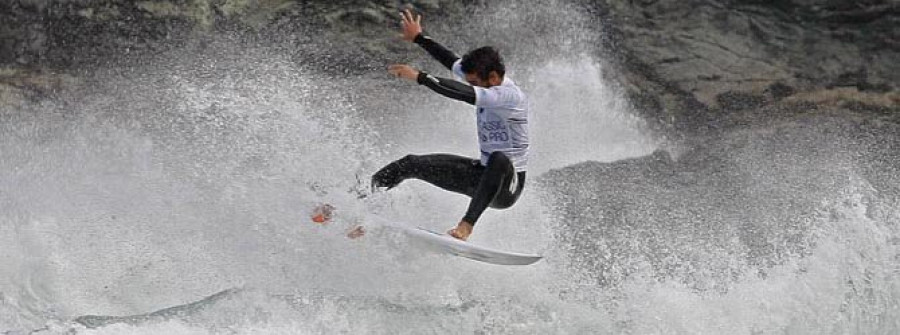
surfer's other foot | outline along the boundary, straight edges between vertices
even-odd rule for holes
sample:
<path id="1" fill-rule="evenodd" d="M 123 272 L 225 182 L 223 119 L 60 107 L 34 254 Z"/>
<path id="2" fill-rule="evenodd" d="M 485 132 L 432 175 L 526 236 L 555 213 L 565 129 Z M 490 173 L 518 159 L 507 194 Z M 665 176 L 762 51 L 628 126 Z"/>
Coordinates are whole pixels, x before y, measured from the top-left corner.
<path id="1" fill-rule="evenodd" d="M 326 203 L 327 204 L 320 204 L 315 207 L 311 216 L 311 220 L 316 223 L 321 224 L 327 224 L 331 220 L 335 207 L 331 205 Z"/>
<path id="2" fill-rule="evenodd" d="M 347 234 L 347 237 L 351 239 L 355 239 L 364 236 L 366 230 L 362 227 L 364 226 L 359 225 L 350 230 Z"/>
<path id="3" fill-rule="evenodd" d="M 471 234 L 474 228 L 472 224 L 465 221 L 460 221 L 458 225 L 454 228 L 448 231 L 448 235 L 463 241 L 466 241 Z"/>

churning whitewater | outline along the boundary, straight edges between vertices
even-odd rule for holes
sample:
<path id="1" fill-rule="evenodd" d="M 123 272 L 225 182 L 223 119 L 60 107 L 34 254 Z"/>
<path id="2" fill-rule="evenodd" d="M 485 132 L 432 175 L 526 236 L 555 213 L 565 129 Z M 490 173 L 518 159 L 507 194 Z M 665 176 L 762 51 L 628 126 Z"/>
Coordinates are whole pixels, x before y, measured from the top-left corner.
<path id="1" fill-rule="evenodd" d="M 455 224 L 469 200 L 413 180 L 387 193 L 369 194 L 369 178 L 378 167 L 408 153 L 447 152 L 477 157 L 473 117 L 468 106 L 429 94 L 415 84 L 397 82 L 385 73 L 386 64 L 364 64 L 361 75 L 322 70 L 328 59 L 327 43 L 275 47 L 225 35 L 80 74 L 81 85 L 0 113 L 0 311 L 0 334 L 84 334 L 555 333 L 890 333 L 900 331 L 898 256 L 900 195 L 880 193 L 872 184 L 893 181 L 891 166 L 866 163 L 861 153 L 877 143 L 848 134 L 866 123 L 833 115 L 732 132 L 703 144 L 704 151 L 658 137 L 635 115 L 619 89 L 605 80 L 604 63 L 586 49 L 601 34 L 590 29 L 582 12 L 555 3 L 535 6 L 508 4 L 469 18 L 474 25 L 450 28 L 436 25 L 431 34 L 461 51 L 504 35 L 508 72 L 530 96 L 532 124 L 531 183 L 515 208 L 485 212 L 470 242 L 509 251 L 543 254 L 543 261 L 524 267 L 497 266 L 415 249 L 402 235 L 378 229 L 379 222 L 394 220 L 443 231 Z M 325 201 L 338 209 L 329 225 L 311 224 L 308 210 Z M 371 225 L 370 233 L 356 241 L 344 234 L 358 223 Z M 412 60 L 436 72 L 424 56 Z M 631 178 L 633 186 L 609 188 Z"/>

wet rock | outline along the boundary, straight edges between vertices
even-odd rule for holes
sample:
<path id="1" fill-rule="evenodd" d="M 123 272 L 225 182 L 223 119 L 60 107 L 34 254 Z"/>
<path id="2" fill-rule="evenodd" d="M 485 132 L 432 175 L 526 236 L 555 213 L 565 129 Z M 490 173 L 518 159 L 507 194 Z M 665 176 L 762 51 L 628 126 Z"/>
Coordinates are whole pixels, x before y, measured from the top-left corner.
<path id="1" fill-rule="evenodd" d="M 70 89 L 76 86 L 78 82 L 77 79 L 69 75 L 51 72 L 39 69 L 30 69 L 0 68 L 0 108 L 5 107 L 18 107 L 27 102 L 32 101 L 37 101 L 52 97 L 59 91 Z"/>
<path id="2" fill-rule="evenodd" d="M 708 118 L 696 117 L 698 113 L 730 114 L 715 111 L 747 108 L 748 97 L 763 94 L 774 85 L 800 91 L 852 86 L 864 90 L 894 91 L 900 79 L 900 52 L 897 27 L 900 20 L 900 11 L 893 1 L 871 1 L 856 3 L 823 0 L 815 1 L 753 2 L 720 0 L 712 1 L 620 1 L 608 0 L 593 4 L 594 11 L 602 18 L 609 35 L 605 46 L 615 57 L 610 58 L 626 72 L 622 79 L 635 96 L 673 97 L 671 103 L 654 104 L 638 103 L 639 111 L 651 119 L 671 120 L 670 125 L 684 132 L 702 131 L 707 128 L 703 122 Z M 735 107 L 735 99 L 742 101 Z"/>
<path id="3" fill-rule="evenodd" d="M 741 92 L 728 91 L 728 92 L 721 93 L 716 96 L 716 103 L 723 109 L 731 111 L 737 111 L 760 107 L 766 103 L 765 99 L 761 95 L 757 95 Z"/>
<path id="4" fill-rule="evenodd" d="M 855 90 L 860 94 L 825 93 L 846 101 L 878 100 L 875 104 L 891 110 L 900 77 L 899 9 L 894 0 L 871 0 L 860 3 L 824 0 L 766 2 L 726 0 L 573 1 L 584 9 L 603 36 L 597 51 L 617 69 L 605 75 L 621 83 L 636 112 L 665 134 L 688 136 L 723 130 L 723 125 L 752 124 L 747 115 L 765 116 L 765 107 L 789 98 L 793 104 L 806 97 L 819 104 L 821 92 Z M 85 71 L 114 64 L 118 58 L 141 58 L 192 43 L 201 45 L 212 35 L 248 36 L 287 47 L 321 42 L 326 48 L 309 48 L 312 57 L 328 60 L 318 68 L 325 72 L 343 75 L 367 72 L 415 47 L 396 43 L 397 9 L 409 5 L 431 17 L 463 18 L 476 2 L 440 0 L 421 0 L 403 4 L 392 1 L 206 0 L 169 0 L 147 1 L 98 0 L 61 1 L 43 0 L 11 0 L 0 3 L 0 66 L 21 69 L 51 69 L 55 71 Z"/>
<path id="5" fill-rule="evenodd" d="M 118 55 L 143 52 L 150 53 L 181 44 L 187 39 L 213 32 L 244 31 L 282 34 L 317 26 L 320 30 L 306 33 L 316 33 L 321 38 L 333 39 L 337 42 L 364 48 L 371 53 L 386 52 L 385 48 L 376 45 L 380 36 L 394 36 L 385 32 L 395 29 L 397 10 L 402 6 L 392 1 L 314 1 L 280 0 L 262 2 L 245 0 L 164 0 L 142 1 L 98 0 L 64 1 L 38 0 L 11 0 L 0 3 L 0 44 L 0 65 L 67 68 L 102 63 L 105 59 Z M 407 5 L 422 10 L 436 12 L 459 9 L 462 5 L 440 0 L 412 1 Z"/>

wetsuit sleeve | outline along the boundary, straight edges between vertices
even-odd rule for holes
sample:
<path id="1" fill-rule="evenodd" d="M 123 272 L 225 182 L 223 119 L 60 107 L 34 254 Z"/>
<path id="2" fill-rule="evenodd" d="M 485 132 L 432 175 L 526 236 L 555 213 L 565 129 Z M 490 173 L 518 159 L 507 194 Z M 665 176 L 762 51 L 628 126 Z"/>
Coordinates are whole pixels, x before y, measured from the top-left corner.
<path id="1" fill-rule="evenodd" d="M 459 58 L 456 54 L 446 48 L 425 35 L 420 33 L 414 38 L 413 42 L 425 49 L 429 54 L 447 68 L 452 69 L 453 65 Z"/>
<path id="2" fill-rule="evenodd" d="M 418 83 L 429 88 L 435 92 L 450 98 L 471 104 L 475 104 L 476 97 L 475 90 L 473 87 L 451 79 L 435 77 L 420 70 L 417 80 Z"/>

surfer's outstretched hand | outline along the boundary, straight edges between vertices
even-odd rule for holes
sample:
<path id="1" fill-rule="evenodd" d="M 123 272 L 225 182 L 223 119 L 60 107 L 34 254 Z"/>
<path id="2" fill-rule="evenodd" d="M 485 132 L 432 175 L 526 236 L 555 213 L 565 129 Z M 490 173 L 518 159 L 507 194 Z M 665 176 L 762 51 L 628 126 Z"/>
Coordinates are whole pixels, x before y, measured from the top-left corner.
<path id="1" fill-rule="evenodd" d="M 412 42 L 418 34 L 422 33 L 421 21 L 422 15 L 414 15 L 410 9 L 406 9 L 401 12 L 402 20 L 402 31 L 403 35 L 402 38 L 407 41 Z"/>
<path id="2" fill-rule="evenodd" d="M 454 228 L 448 231 L 448 235 L 463 241 L 466 241 L 471 234 L 474 228 L 473 225 L 465 221 L 460 221 L 458 225 Z"/>
<path id="3" fill-rule="evenodd" d="M 404 64 L 394 64 L 389 66 L 388 71 L 392 74 L 401 78 L 412 80 L 416 81 L 419 74 L 419 71 L 412 67 L 408 65 Z"/>

